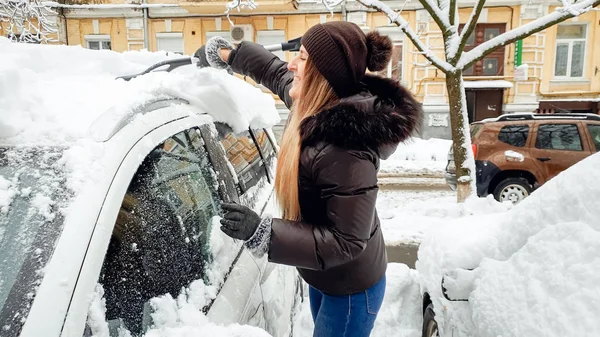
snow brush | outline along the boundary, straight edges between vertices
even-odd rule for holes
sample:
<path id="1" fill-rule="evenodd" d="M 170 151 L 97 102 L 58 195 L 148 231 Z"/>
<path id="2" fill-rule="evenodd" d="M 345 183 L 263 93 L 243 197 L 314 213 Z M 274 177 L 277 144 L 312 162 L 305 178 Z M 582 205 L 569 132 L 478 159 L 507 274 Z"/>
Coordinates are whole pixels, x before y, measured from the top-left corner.
<path id="1" fill-rule="evenodd" d="M 164 71 L 169 72 L 173 70 L 182 66 L 193 64 L 197 64 L 199 58 L 193 57 L 184 57 L 186 58 L 181 58 L 162 61 L 151 66 L 145 70 L 137 74 L 121 76 L 116 79 L 122 79 L 128 81 L 134 78 L 151 72 L 159 68 L 166 67 L 168 68 L 160 70 Z M 287 42 L 270 45 L 262 46 L 267 50 L 272 52 L 275 51 L 294 51 L 296 52 L 300 50 L 300 43 L 301 37 L 300 37 L 287 41 Z"/>

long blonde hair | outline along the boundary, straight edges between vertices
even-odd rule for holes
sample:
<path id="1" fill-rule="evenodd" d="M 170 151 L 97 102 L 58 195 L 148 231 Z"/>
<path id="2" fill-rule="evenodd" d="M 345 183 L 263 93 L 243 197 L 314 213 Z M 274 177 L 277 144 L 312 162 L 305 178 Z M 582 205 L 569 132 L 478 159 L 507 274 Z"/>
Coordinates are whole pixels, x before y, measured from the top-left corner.
<path id="1" fill-rule="evenodd" d="M 280 151 L 278 158 L 275 185 L 275 189 L 280 206 L 283 212 L 283 218 L 289 220 L 300 220 L 299 187 L 299 162 L 301 151 L 301 139 L 299 129 L 302 122 L 306 118 L 314 115 L 336 102 L 338 98 L 329 83 L 317 69 L 311 61 L 309 56 L 306 61 L 304 70 L 303 87 L 299 98 L 295 100 L 291 110 L 290 120 L 284 133 L 280 146 Z"/>

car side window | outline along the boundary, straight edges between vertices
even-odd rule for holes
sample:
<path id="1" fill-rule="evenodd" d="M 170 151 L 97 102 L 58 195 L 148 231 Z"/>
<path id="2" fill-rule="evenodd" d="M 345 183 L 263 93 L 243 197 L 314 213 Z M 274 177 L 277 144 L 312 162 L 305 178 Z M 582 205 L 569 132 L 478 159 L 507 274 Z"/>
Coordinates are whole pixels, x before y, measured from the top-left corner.
<path id="1" fill-rule="evenodd" d="M 595 146 L 596 151 L 600 151 L 600 125 L 591 124 L 587 124 L 588 130 L 592 138 L 592 140 Z"/>
<path id="2" fill-rule="evenodd" d="M 583 149 L 580 135 L 576 124 L 541 124 L 538 128 L 536 143 L 536 148 L 541 149 L 565 150 L 578 151 L 582 151 Z"/>
<path id="3" fill-rule="evenodd" d="M 219 203 L 215 181 L 208 158 L 203 148 L 199 132 L 193 129 L 173 135 L 155 148 L 142 162 L 130 183 L 117 218 L 99 281 L 104 288 L 106 307 L 106 319 L 116 336 L 118 329 L 125 328 L 135 335 L 140 334 L 149 322 L 149 299 L 168 293 L 176 298 L 181 290 L 195 280 L 202 279 L 209 283 L 204 271 L 211 259 L 208 243 L 211 220 L 217 213 Z"/>
<path id="4" fill-rule="evenodd" d="M 219 123 L 215 123 L 219 135 L 219 139 L 226 153 L 228 160 L 232 165 L 238 180 L 238 186 L 241 195 L 245 194 L 248 190 L 257 184 L 266 174 L 265 165 L 261 157 L 261 155 L 253 138 L 249 131 L 238 134 L 233 133 L 231 129 L 226 125 Z"/>
<path id="5" fill-rule="evenodd" d="M 269 179 L 274 182 L 275 170 L 274 164 L 277 156 L 273 141 L 265 129 L 253 130 L 254 135 L 262 153 L 268 169 L 268 173 L 270 174 Z"/>
<path id="6" fill-rule="evenodd" d="M 503 142 L 515 147 L 524 147 L 526 144 L 529 132 L 529 125 L 510 125 L 508 126 L 504 126 L 500 131 L 498 137 L 499 141 Z"/>

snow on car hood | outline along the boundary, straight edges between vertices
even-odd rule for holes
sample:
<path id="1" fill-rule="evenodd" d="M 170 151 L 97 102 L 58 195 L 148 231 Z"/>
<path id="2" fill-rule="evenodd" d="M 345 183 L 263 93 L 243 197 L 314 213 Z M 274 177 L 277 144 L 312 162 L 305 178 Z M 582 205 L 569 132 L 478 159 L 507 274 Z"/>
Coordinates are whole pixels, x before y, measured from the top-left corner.
<path id="1" fill-rule="evenodd" d="M 88 136 L 88 128 L 97 118 L 111 108 L 113 115 L 127 113 L 133 108 L 158 97 L 168 95 L 182 98 L 208 112 L 215 120 L 229 124 L 237 133 L 251 126 L 255 128 L 270 127 L 280 121 L 272 97 L 246 82 L 221 70 L 211 69 L 198 69 L 194 66 L 182 67 L 171 73 L 160 72 L 144 75 L 128 82 L 116 77 L 140 72 L 152 64 L 173 57 L 160 53 L 138 52 L 117 53 L 110 51 L 94 51 L 72 46 L 32 45 L 11 43 L 6 38 L 0 38 L 0 54 L 3 60 L 0 64 L 0 136 L 3 143 L 68 143 Z"/>
<path id="2" fill-rule="evenodd" d="M 600 277 L 596 271 L 600 268 L 600 209 L 597 205 L 600 198 L 600 154 L 595 154 L 573 166 L 545 184 L 527 198 L 501 217 L 487 216 L 460 219 L 426 236 L 420 247 L 417 266 L 425 289 L 430 293 L 435 307 L 440 308 L 449 305 L 444 311 L 438 310 L 442 331 L 450 332 L 444 325 L 450 320 L 457 331 L 471 331 L 465 336 L 523 336 L 527 335 L 566 336 L 584 335 L 589 332 L 600 333 L 600 325 L 596 319 L 600 314 L 600 306 L 590 304 L 600 297 Z M 447 301 L 442 298 L 441 286 L 442 276 L 449 293 L 462 294 L 469 300 L 468 304 Z"/>

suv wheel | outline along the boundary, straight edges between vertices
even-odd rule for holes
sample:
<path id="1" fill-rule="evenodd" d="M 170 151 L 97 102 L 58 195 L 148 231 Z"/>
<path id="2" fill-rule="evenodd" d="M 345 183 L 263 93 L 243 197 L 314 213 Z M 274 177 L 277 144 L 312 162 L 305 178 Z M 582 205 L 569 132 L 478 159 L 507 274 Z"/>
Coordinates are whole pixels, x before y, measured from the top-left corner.
<path id="1" fill-rule="evenodd" d="M 429 304 L 426 309 L 424 313 L 423 318 L 422 337 L 439 337 L 438 325 L 435 319 L 435 314 L 433 308 L 433 304 Z"/>
<path id="2" fill-rule="evenodd" d="M 512 202 L 513 204 L 517 204 L 527 197 L 532 191 L 532 187 L 526 179 L 522 178 L 508 178 L 500 182 L 496 187 L 494 191 L 494 195 L 495 199 L 501 202 L 508 201 Z"/>

